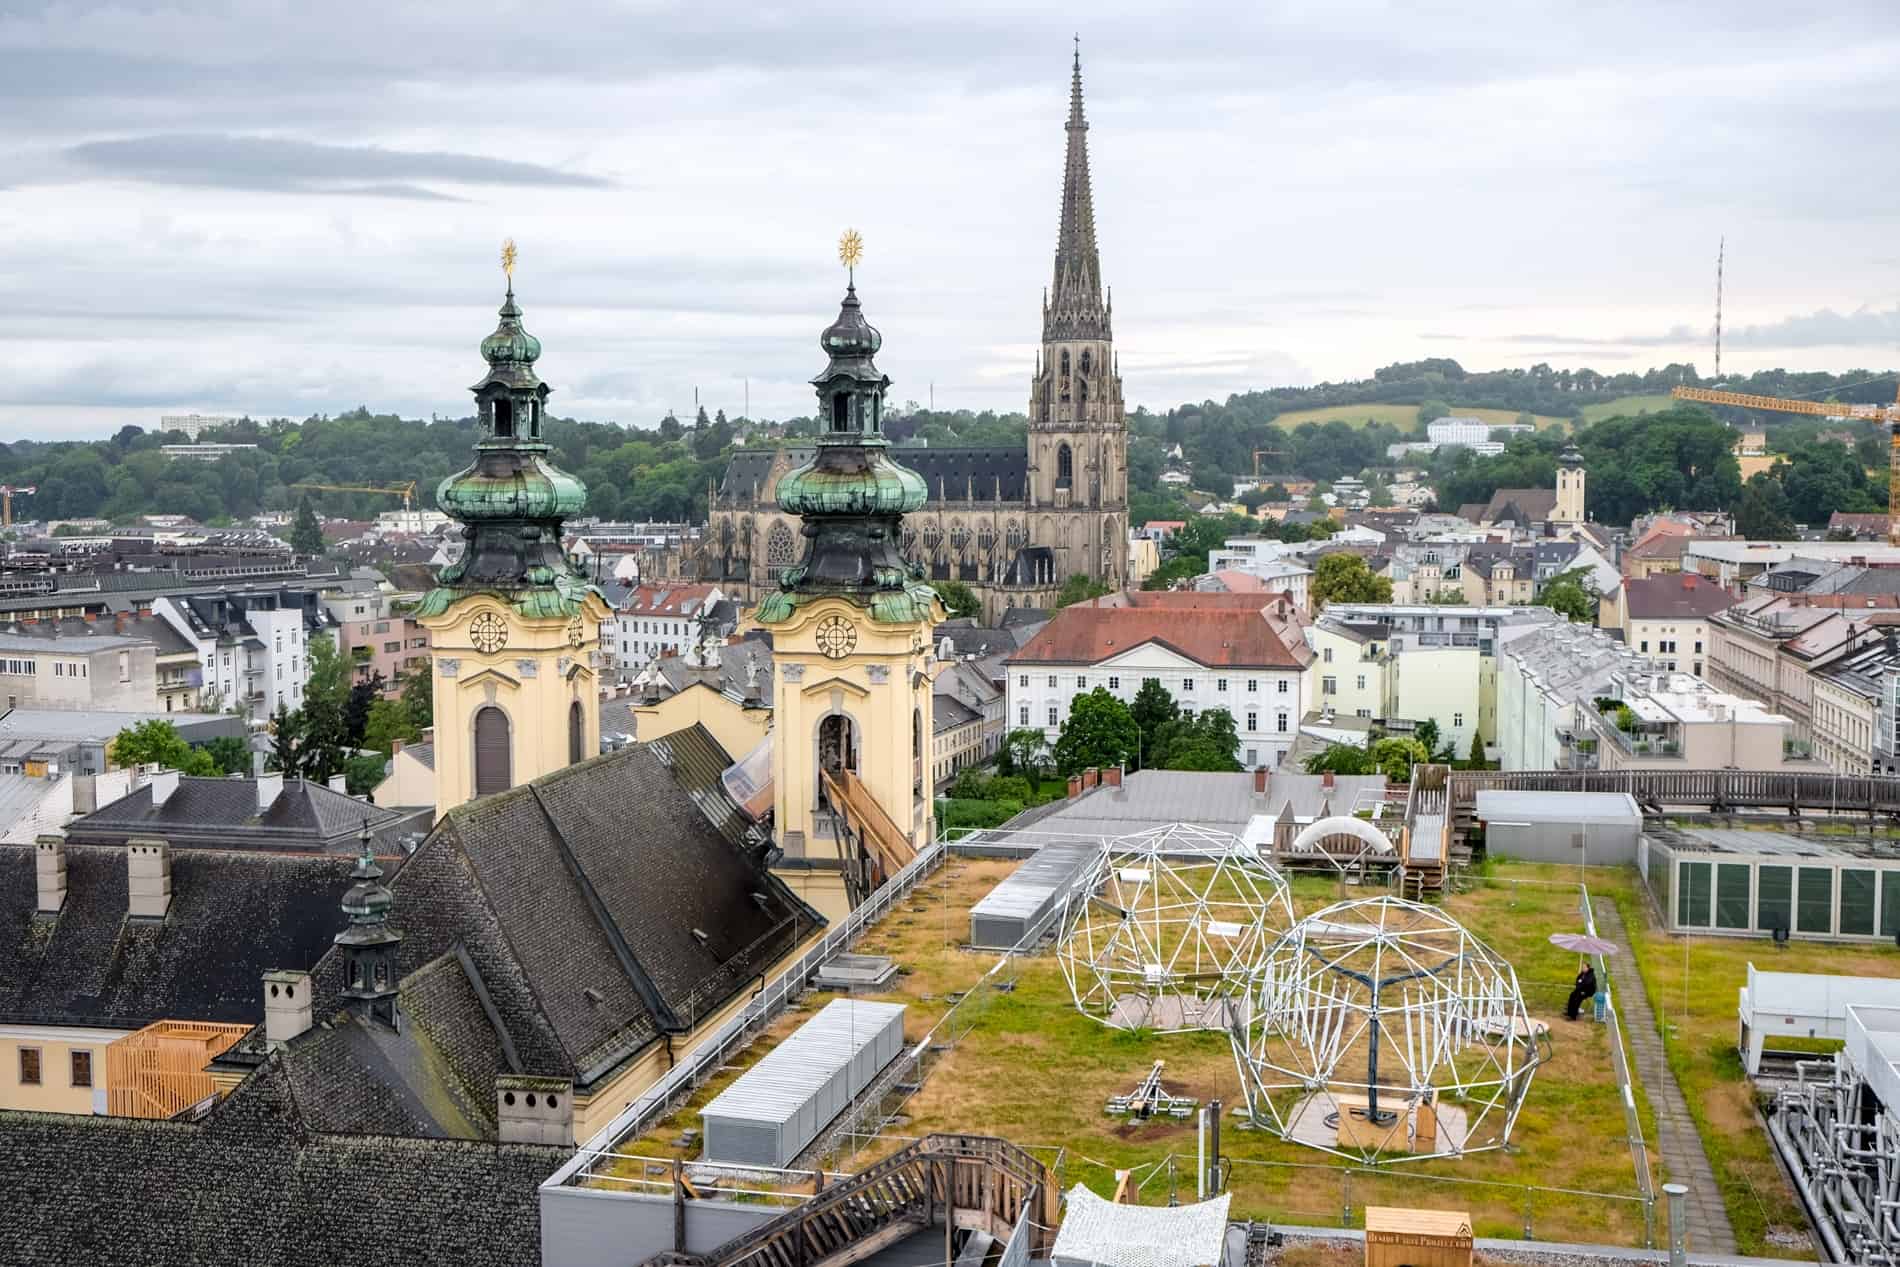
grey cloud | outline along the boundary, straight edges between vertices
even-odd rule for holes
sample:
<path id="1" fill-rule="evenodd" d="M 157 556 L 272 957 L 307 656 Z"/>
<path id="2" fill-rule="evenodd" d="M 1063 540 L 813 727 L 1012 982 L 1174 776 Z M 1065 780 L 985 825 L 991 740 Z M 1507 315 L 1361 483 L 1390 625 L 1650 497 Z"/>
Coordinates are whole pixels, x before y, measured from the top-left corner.
<path id="1" fill-rule="evenodd" d="M 342 146 L 279 138 L 214 134 L 175 133 L 81 143 L 63 151 L 68 160 L 108 176 L 131 178 L 152 183 L 270 192 L 336 194 L 435 200 L 449 197 L 416 182 L 433 181 L 455 184 L 605 188 L 612 183 L 602 178 L 532 163 L 444 151 L 407 151 L 371 146 Z"/>
<path id="2" fill-rule="evenodd" d="M 1776 349 L 1800 349 L 1845 346 L 1891 346 L 1900 341 L 1900 305 L 1888 310 L 1862 308 L 1847 314 L 1828 309 L 1788 316 L 1773 322 L 1731 328 L 1724 332 L 1724 346 Z M 1495 336 L 1471 336 L 1445 332 L 1424 333 L 1422 339 L 1449 342 L 1477 341 L 1571 349 L 1663 348 L 1711 341 L 1713 332 L 1678 324 L 1665 331 L 1610 336 L 1546 333 L 1525 333 Z"/>

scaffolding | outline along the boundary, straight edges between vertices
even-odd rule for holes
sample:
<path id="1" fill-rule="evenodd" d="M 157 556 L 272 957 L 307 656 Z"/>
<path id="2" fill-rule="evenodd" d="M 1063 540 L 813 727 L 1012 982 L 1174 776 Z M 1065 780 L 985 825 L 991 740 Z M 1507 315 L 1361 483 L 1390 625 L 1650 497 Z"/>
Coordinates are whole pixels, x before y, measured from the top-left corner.
<path id="1" fill-rule="evenodd" d="M 1169 1033 L 1230 1027 L 1262 962 L 1294 919 L 1287 881 L 1253 849 L 1233 834 L 1177 823 L 1108 841 L 1089 874 L 1069 892 L 1057 956 L 1077 1009 L 1112 1028 Z"/>
<path id="2" fill-rule="evenodd" d="M 1527 1015 L 1513 967 L 1435 907 L 1389 896 L 1336 903 L 1300 921 L 1276 945 L 1257 976 L 1249 1013 L 1229 1029 L 1235 1058 L 1254 1125 L 1287 1139 L 1368 1164 L 1451 1156 L 1504 1146 L 1537 1066 L 1549 1055 L 1548 1031 Z"/>
<path id="3" fill-rule="evenodd" d="M 173 1117 L 215 1094 L 213 1083 L 206 1066 L 246 1034 L 251 1026 L 166 1020 L 154 1023 L 106 1046 L 107 1110 L 111 1115 L 163 1119 Z"/>

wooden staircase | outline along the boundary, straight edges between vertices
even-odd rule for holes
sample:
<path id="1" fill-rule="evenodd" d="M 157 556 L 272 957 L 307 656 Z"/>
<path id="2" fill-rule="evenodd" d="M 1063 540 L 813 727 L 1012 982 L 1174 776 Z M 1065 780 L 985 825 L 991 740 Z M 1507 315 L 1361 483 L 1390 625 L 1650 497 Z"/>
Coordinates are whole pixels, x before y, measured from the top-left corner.
<path id="1" fill-rule="evenodd" d="M 1034 1223 L 1030 1258 L 1048 1258 L 1057 1221 L 1059 1196 L 1044 1165 L 1008 1141 L 982 1136 L 930 1135 L 843 1182 L 823 1190 L 797 1208 L 702 1255 L 673 1250 L 646 1260 L 651 1267 L 846 1267 L 932 1226 L 944 1227 L 947 1263 L 954 1234 L 963 1229 L 998 1242 L 1006 1241 L 1026 1210 Z"/>
<path id="2" fill-rule="evenodd" d="M 910 837 L 887 812 L 853 771 L 822 772 L 824 788 L 831 805 L 840 812 L 848 829 L 857 839 L 878 871 L 866 891 L 874 891 L 879 884 L 893 876 L 917 856 Z"/>

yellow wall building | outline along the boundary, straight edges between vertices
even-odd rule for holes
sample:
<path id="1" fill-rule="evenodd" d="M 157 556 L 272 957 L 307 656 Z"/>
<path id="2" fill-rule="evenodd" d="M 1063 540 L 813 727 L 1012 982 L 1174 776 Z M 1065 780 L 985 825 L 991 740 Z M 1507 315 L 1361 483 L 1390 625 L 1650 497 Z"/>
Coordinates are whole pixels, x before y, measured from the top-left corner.
<path id="1" fill-rule="evenodd" d="M 934 628 L 946 616 L 933 590 L 916 577 L 900 552 L 903 516 L 922 507 L 928 494 L 921 476 L 891 460 L 881 428 L 883 398 L 889 382 L 872 362 L 882 337 L 864 318 L 853 286 L 821 341 L 830 363 L 815 381 L 823 427 L 812 460 L 779 479 L 778 504 L 803 517 L 806 548 L 803 558 L 782 573 L 779 590 L 759 603 L 752 620 L 774 633 L 773 785 L 777 840 L 788 861 L 834 864 L 847 875 L 872 864 L 888 869 L 933 839 L 929 749 L 934 724 L 930 670 Z"/>

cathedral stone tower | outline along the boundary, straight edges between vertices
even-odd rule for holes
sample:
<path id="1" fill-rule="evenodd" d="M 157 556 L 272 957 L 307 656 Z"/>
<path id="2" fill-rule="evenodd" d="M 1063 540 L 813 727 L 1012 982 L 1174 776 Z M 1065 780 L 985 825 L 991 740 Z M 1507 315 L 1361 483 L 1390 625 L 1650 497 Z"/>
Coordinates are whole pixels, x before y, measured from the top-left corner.
<path id="1" fill-rule="evenodd" d="M 882 337 L 865 319 L 853 284 L 820 343 L 830 362 L 815 380 L 822 428 L 812 458 L 778 479 L 778 505 L 802 518 L 803 556 L 780 574 L 778 590 L 761 601 L 754 620 L 773 632 L 775 675 L 773 771 L 776 835 L 786 857 L 859 866 L 863 860 L 838 831 L 842 819 L 858 835 L 895 836 L 911 851 L 932 838 L 928 748 L 933 722 L 929 666 L 933 627 L 945 617 L 940 602 L 900 554 L 904 515 L 922 508 L 928 493 L 920 475 L 890 459 L 881 429 L 887 380 L 872 362 Z M 845 259 L 856 263 L 855 235 L 846 235 Z"/>
<path id="2" fill-rule="evenodd" d="M 1126 566 L 1126 430 L 1121 381 L 1112 341 L 1112 304 L 1104 292 L 1096 240 L 1078 49 L 1073 67 L 1060 219 L 1052 285 L 1044 300 L 1042 347 L 1032 384 L 1029 412 L 1030 502 L 1038 524 L 1037 539 L 1053 546 L 1060 579 L 1080 572 L 1119 587 Z"/>
<path id="3" fill-rule="evenodd" d="M 463 525 L 464 550 L 459 560 L 444 569 L 416 615 L 432 637 L 437 817 L 471 798 L 498 792 L 596 754 L 599 743 L 597 660 L 600 622 L 611 613 L 601 595 L 566 558 L 562 548 L 562 520 L 583 510 L 586 496 L 582 482 L 550 465 L 542 432 L 548 388 L 534 371 L 541 343 L 524 329 L 512 289 L 513 244 L 503 254 L 511 276 L 498 328 L 480 344 L 489 371 L 474 388 L 482 434 L 470 467 L 444 480 L 436 492 L 440 508 Z"/>
<path id="4" fill-rule="evenodd" d="M 1580 524 L 1585 521 L 1585 471 L 1583 455 L 1574 444 L 1569 444 L 1562 453 L 1557 474 L 1557 498 L 1552 520 L 1559 523 Z"/>

